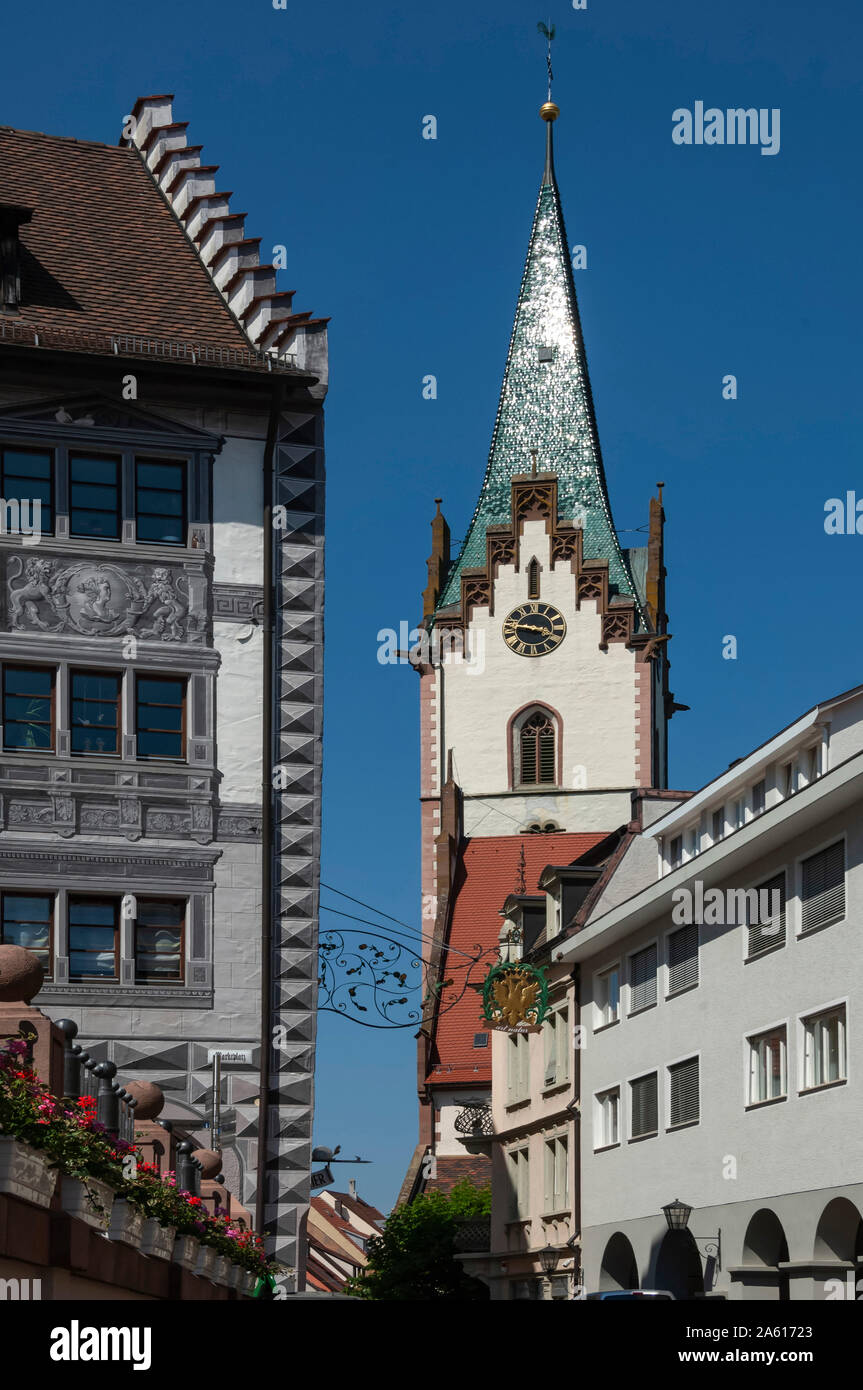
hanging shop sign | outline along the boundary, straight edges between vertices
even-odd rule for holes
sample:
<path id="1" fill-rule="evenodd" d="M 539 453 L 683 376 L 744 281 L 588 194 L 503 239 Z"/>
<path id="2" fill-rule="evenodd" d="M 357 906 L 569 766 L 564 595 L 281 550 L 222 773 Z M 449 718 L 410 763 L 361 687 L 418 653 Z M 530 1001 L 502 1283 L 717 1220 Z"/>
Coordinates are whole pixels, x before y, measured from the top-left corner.
<path id="1" fill-rule="evenodd" d="M 518 963 L 496 965 L 491 968 L 483 986 L 482 999 L 482 1012 L 484 1020 L 495 1030 L 510 1033 L 528 1033 L 538 1031 L 548 1012 L 548 987 L 544 969 L 529 964 Z"/>

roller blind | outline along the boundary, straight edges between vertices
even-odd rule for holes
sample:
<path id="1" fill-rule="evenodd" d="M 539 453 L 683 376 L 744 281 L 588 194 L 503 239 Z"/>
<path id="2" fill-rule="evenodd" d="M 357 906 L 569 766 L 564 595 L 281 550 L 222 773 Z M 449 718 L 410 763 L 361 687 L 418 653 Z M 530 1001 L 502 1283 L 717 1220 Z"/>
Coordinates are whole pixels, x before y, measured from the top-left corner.
<path id="1" fill-rule="evenodd" d="M 698 948 L 698 926 L 691 923 L 668 935 L 668 967 L 669 975 L 668 992 L 671 994 L 697 984 L 699 977 Z"/>
<path id="2" fill-rule="evenodd" d="M 658 1128 L 658 1106 L 657 1073 L 652 1073 L 630 1083 L 631 1089 L 632 1138 L 656 1132 Z"/>
<path id="3" fill-rule="evenodd" d="M 844 841 L 839 841 L 802 862 L 802 931 L 806 932 L 842 918 L 845 913 L 844 867 Z"/>
<path id="4" fill-rule="evenodd" d="M 631 955 L 630 961 L 630 1014 L 656 1002 L 656 975 L 657 949 L 655 943 Z"/>
<path id="5" fill-rule="evenodd" d="M 692 1058 L 669 1067 L 670 1083 L 670 1109 L 669 1124 L 673 1126 L 699 1120 L 699 1065 L 698 1058 Z"/>

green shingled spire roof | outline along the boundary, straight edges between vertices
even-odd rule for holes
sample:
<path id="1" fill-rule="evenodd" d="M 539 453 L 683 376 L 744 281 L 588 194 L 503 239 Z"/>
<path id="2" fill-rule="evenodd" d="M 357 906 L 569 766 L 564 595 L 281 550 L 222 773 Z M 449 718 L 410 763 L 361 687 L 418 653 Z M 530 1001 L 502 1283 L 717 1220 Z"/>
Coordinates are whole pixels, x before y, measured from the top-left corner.
<path id="1" fill-rule="evenodd" d="M 559 520 L 583 521 L 584 534 L 583 554 L 586 559 L 608 559 L 609 593 L 637 597 L 635 586 L 612 523 L 561 203 L 553 165 L 552 124 L 559 109 L 550 101 L 539 112 L 547 122 L 546 159 L 519 296 L 486 473 L 479 500 L 465 540 L 440 597 L 439 608 L 460 601 L 462 569 L 485 565 L 487 526 L 510 522 L 511 477 L 531 472 L 531 449 L 537 449 L 537 471 L 557 474 Z"/>

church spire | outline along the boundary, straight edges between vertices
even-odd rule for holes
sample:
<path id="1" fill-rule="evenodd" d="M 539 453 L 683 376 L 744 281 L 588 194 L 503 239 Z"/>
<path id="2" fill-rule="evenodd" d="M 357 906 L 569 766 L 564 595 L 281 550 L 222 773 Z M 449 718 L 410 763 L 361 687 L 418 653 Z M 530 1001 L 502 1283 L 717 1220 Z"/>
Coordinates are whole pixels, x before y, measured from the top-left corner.
<path id="1" fill-rule="evenodd" d="M 584 530 L 583 557 L 608 561 L 609 595 L 633 596 L 640 607 L 630 569 L 616 536 L 609 504 L 561 202 L 554 169 L 552 128 L 560 108 L 549 99 L 538 112 L 547 126 L 545 163 L 516 310 L 487 468 L 477 507 L 465 540 L 442 593 L 439 608 L 460 600 L 462 570 L 485 564 L 487 527 L 510 522 L 511 477 L 529 472 L 531 451 L 536 449 L 539 471 L 557 475 L 559 520 L 581 521 Z"/>

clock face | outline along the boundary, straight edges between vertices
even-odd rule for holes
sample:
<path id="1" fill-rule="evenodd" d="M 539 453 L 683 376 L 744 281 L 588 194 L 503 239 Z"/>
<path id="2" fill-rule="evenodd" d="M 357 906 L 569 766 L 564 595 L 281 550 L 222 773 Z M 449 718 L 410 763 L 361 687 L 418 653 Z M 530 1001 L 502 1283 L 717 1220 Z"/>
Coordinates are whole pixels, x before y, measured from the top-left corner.
<path id="1" fill-rule="evenodd" d="M 553 651 L 562 641 L 566 632 L 566 623 L 561 613 L 552 605 L 539 601 L 529 601 L 513 609 L 503 623 L 503 636 L 506 643 L 517 654 L 525 656 L 540 656 Z"/>

